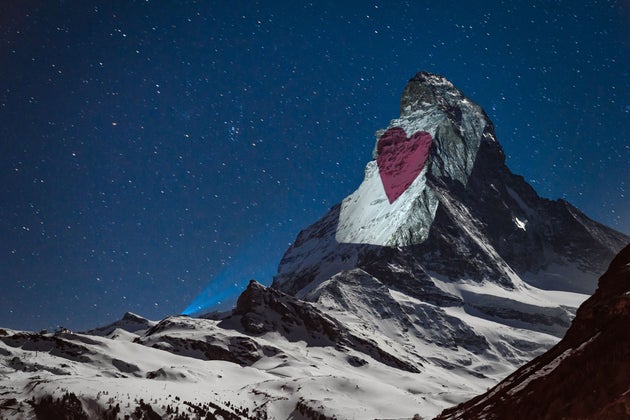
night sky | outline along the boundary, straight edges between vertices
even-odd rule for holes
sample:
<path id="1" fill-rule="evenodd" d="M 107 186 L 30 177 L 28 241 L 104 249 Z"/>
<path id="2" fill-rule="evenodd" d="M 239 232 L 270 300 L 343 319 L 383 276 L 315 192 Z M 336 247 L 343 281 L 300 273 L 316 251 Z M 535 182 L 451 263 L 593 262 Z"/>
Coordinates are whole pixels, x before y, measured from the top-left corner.
<path id="1" fill-rule="evenodd" d="M 35 330 L 62 326 L 79 330 L 110 323 L 129 310 L 154 319 L 182 312 L 209 283 L 212 295 L 223 302 L 236 295 L 251 277 L 269 285 L 282 254 L 300 231 L 358 187 L 375 142 L 374 133 L 398 116 L 400 95 L 408 79 L 421 69 L 442 74 L 489 113 L 513 171 L 524 176 L 544 198 L 565 198 L 594 219 L 630 234 L 630 129 L 630 1 L 522 1 L 430 2 L 146 1 L 22 0 L 0 2 L 0 327 Z"/>

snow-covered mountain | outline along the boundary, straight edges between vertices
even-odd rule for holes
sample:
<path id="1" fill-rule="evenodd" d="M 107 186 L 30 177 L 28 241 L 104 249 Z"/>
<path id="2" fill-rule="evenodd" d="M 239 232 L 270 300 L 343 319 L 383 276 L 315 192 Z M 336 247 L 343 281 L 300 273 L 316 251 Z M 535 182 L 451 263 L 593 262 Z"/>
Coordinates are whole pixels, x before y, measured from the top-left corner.
<path id="1" fill-rule="evenodd" d="M 616 252 L 629 241 L 628 237 L 590 219 L 566 201 L 542 199 L 520 176 L 512 174 L 505 164 L 505 156 L 495 137 L 492 123 L 482 109 L 441 76 L 422 72 L 410 80 L 402 96 L 400 117 L 378 132 L 373 158 L 366 166 L 365 178 L 359 188 L 320 220 L 300 233 L 281 261 L 273 287 L 321 306 L 335 309 L 344 318 L 356 316 L 366 319 L 363 309 L 405 314 L 393 317 L 399 325 L 410 324 L 403 337 L 413 336 L 449 347 L 448 342 L 461 347 L 461 336 L 457 340 L 448 333 L 456 331 L 474 342 L 485 342 L 485 346 L 473 349 L 484 373 L 493 372 L 492 361 L 501 360 L 518 366 L 549 344 L 535 334 L 561 337 L 569 325 L 576 307 L 595 290 L 597 279 Z M 367 301 L 362 309 L 343 296 L 351 288 L 360 301 Z M 367 283 L 379 294 L 379 304 L 369 301 L 375 296 L 362 292 Z M 528 336 L 517 338 L 511 336 L 514 331 L 527 331 Z M 437 314 L 444 318 L 433 325 L 426 325 Z M 423 311 L 416 307 L 409 309 L 409 302 L 421 303 Z M 387 336 L 388 332 L 376 327 L 379 334 Z M 452 357 L 445 357 L 444 363 L 452 363 Z M 478 322 L 490 325 L 485 330 Z"/>
<path id="2" fill-rule="evenodd" d="M 557 343 L 571 323 L 576 309 L 595 288 L 597 279 L 617 251 L 629 242 L 630 238 L 593 221 L 565 201 L 543 200 L 522 178 L 510 172 L 487 115 L 443 77 L 422 72 L 410 80 L 402 96 L 400 117 L 378 132 L 372 159 L 366 166 L 365 178 L 357 190 L 312 226 L 301 232 L 282 260 L 271 288 L 251 281 L 232 312 L 197 318 L 176 315 L 157 322 L 129 313 L 113 324 L 85 332 L 31 333 L 0 329 L 0 418 L 58 418 L 67 412 L 78 418 L 224 418 L 338 418 L 410 418 L 416 413 L 428 417 L 481 393 Z"/>
<path id="3" fill-rule="evenodd" d="M 628 237 L 593 221 L 563 199 L 552 201 L 539 197 L 530 185 L 507 168 L 503 151 L 495 137 L 493 125 L 483 110 L 443 77 L 422 71 L 409 81 L 402 95 L 400 118 L 393 120 L 386 130 L 379 130 L 372 160 L 366 165 L 365 177 L 359 188 L 320 220 L 301 232 L 282 260 L 272 286 L 300 297 L 337 273 L 358 267 L 370 272 L 370 265 L 393 265 L 392 257 L 415 260 L 400 264 L 420 270 L 409 283 L 423 283 L 448 300 L 457 299 L 453 294 L 436 285 L 429 275 L 434 274 L 456 281 L 467 280 L 476 284 L 490 282 L 507 289 L 518 288 L 523 282 L 541 289 L 590 294 L 595 290 L 597 278 L 617 251 L 628 241 Z M 419 133 L 429 138 L 428 144 L 417 140 L 416 149 L 428 148 L 428 157 L 419 168 L 407 163 L 407 156 L 415 157 L 409 145 Z M 390 177 L 393 167 L 403 184 L 396 187 L 387 186 L 385 179 Z M 391 276 L 379 271 L 377 277 L 390 282 L 400 277 L 395 270 L 384 268 Z M 389 165 L 380 163 L 380 151 L 386 151 Z M 567 273 L 580 274 L 565 280 L 559 274 Z"/>
<path id="4" fill-rule="evenodd" d="M 408 82 L 401 99 L 401 115 L 378 133 L 372 160 L 366 165 L 365 177 L 358 189 L 313 225 L 301 232 L 282 260 L 272 286 L 313 304 L 357 331 L 366 330 L 385 346 L 395 342 L 399 356 L 414 360 L 428 353 L 437 355 L 428 362 L 460 373 L 463 377 L 476 375 L 496 379 L 544 351 L 564 335 L 579 304 L 595 290 L 598 278 L 619 249 L 630 242 L 629 237 L 593 221 L 563 199 L 554 201 L 539 197 L 532 187 L 506 167 L 504 154 L 486 113 L 442 76 L 421 72 Z"/>
<path id="5" fill-rule="evenodd" d="M 488 392 L 470 401 L 443 412 L 439 419 L 470 419 L 474 418 L 495 419 L 623 419 L 630 419 L 630 333 L 630 244 L 612 262 L 608 270 L 599 280 L 599 286 L 594 295 L 581 305 L 573 322 L 565 337 L 553 348 L 518 370 Z"/>
<path id="6" fill-rule="evenodd" d="M 497 382 L 481 374 L 471 374 L 435 363 L 440 348 L 427 344 L 410 358 L 408 344 L 402 341 L 385 342 L 370 330 L 357 325 L 348 326 L 309 303 L 252 281 L 240 298 L 233 312 L 214 319 L 173 316 L 156 323 L 145 320 L 149 328 L 132 331 L 110 327 L 92 330 L 90 334 L 61 331 L 53 333 L 33 333 L 0 329 L 0 417 L 10 419 L 51 418 L 146 418 L 299 419 L 330 419 L 411 418 L 414 413 L 435 414 Z M 383 320 L 383 328 L 396 325 Z"/>

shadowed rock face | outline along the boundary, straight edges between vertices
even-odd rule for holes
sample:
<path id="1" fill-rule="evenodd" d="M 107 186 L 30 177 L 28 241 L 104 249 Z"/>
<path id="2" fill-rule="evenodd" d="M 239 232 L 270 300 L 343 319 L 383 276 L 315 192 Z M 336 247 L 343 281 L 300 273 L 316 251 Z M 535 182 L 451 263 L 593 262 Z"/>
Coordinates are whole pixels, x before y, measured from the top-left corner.
<path id="1" fill-rule="evenodd" d="M 505 163 L 505 155 L 495 136 L 493 124 L 483 110 L 442 76 L 421 72 L 408 82 L 401 99 L 401 116 L 391 122 L 387 130 L 380 130 L 372 160 L 366 166 L 365 177 L 359 188 L 320 220 L 300 233 L 281 261 L 273 287 L 299 297 L 319 283 L 342 271 L 359 268 L 376 275 L 370 268 L 379 262 L 387 266 L 388 260 L 380 257 L 396 253 L 414 264 L 413 272 L 433 272 L 454 280 L 465 278 L 477 281 L 491 281 L 505 287 L 513 287 L 513 274 L 539 278 L 532 285 L 547 290 L 561 290 L 590 294 L 595 290 L 597 277 L 612 258 L 630 238 L 590 219 L 566 201 L 542 199 L 523 178 L 512 173 Z M 394 132 L 403 140 L 417 132 L 432 138 L 426 161 L 423 152 L 415 156 L 410 140 L 380 143 L 382 138 L 389 139 Z M 545 274 L 551 266 L 564 266 L 587 274 L 569 284 L 557 284 L 558 276 Z M 391 182 L 384 189 L 378 167 L 415 175 L 413 182 Z M 380 272 L 378 278 L 386 285 L 394 283 L 397 274 Z M 416 159 L 417 166 L 408 164 Z"/>
<path id="2" fill-rule="evenodd" d="M 405 343 L 388 351 L 403 359 L 422 358 L 423 366 L 449 366 L 450 370 L 485 376 L 497 381 L 552 347 L 567 331 L 579 305 L 596 290 L 598 277 L 630 238 L 592 220 L 566 201 L 541 198 L 522 177 L 511 172 L 487 114 L 443 76 L 422 72 L 410 79 L 401 97 L 401 115 L 376 133 L 377 141 L 360 186 L 320 220 L 301 232 L 283 257 L 271 288 L 310 302 L 331 317 L 349 323 L 354 332 L 374 331 L 379 343 Z M 415 133 L 425 133 L 426 143 L 431 139 L 426 159 L 412 140 Z M 440 361 L 424 356 L 427 348 L 439 348 Z M 389 184 L 382 183 L 382 173 L 395 175 Z M 451 401 L 458 402 L 453 391 Z"/>
<path id="3" fill-rule="evenodd" d="M 513 374 L 486 393 L 454 408 L 444 411 L 438 419 L 616 419 L 630 419 L 630 244 L 614 258 L 607 271 L 599 280 L 599 286 L 595 294 L 580 306 L 572 325 L 560 343 Z"/>
<path id="4" fill-rule="evenodd" d="M 389 366 L 410 372 L 418 372 L 421 364 L 418 360 L 414 362 L 403 360 L 392 355 L 382 349 L 375 343 L 368 339 L 356 336 L 345 326 L 335 319 L 325 314 L 309 303 L 297 299 L 291 296 L 264 286 L 253 280 L 239 298 L 233 315 L 225 319 L 221 325 L 226 328 L 233 328 L 254 336 L 270 332 L 278 332 L 290 341 L 304 341 L 311 346 L 333 346 L 342 351 L 355 350 L 368 355 Z"/>
<path id="5" fill-rule="evenodd" d="M 483 110 L 442 76 L 421 72 L 409 81 L 402 95 L 400 118 L 393 120 L 386 130 L 379 131 L 373 158 L 366 166 L 365 177 L 359 188 L 320 220 L 301 232 L 283 257 L 271 287 L 300 298 L 313 299 L 309 293 L 333 277 L 342 282 L 353 277 L 341 273 L 365 272 L 386 288 L 447 310 L 457 306 L 468 313 L 512 327 L 517 326 L 562 337 L 569 326 L 579 302 L 569 306 L 554 297 L 538 308 L 535 300 L 516 303 L 530 287 L 547 291 L 562 291 L 590 295 L 594 292 L 598 278 L 609 262 L 630 238 L 590 219 L 566 201 L 543 199 L 522 177 L 512 173 L 505 163 L 505 154 L 495 136 L 493 124 Z M 382 175 L 390 172 L 416 176 L 408 186 L 410 177 L 390 183 L 389 195 L 381 180 Z M 426 159 L 412 141 L 414 133 L 422 133 L 429 147 Z M 436 325 L 436 329 L 460 328 L 456 324 Z M 538 344 L 531 340 L 527 345 L 533 348 Z"/>

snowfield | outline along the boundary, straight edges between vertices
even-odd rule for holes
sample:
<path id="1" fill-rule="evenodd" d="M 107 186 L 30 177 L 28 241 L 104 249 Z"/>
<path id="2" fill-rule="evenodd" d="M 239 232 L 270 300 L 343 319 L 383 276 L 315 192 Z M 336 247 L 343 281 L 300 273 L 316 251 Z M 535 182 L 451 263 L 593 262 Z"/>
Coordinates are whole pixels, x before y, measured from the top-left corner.
<path id="1" fill-rule="evenodd" d="M 203 418 L 202 413 L 223 411 L 239 418 L 263 418 L 278 419 L 301 418 L 300 410 L 339 419 L 410 418 L 417 413 L 429 419 L 446 408 L 484 392 L 523 363 L 558 342 L 556 336 L 523 328 L 506 326 L 457 307 L 443 309 L 379 285 L 338 283 L 350 307 L 326 297 L 332 281 L 311 292 L 311 298 L 318 295 L 316 304 L 302 303 L 323 316 L 338 320 L 350 334 L 373 344 L 383 352 L 409 364 L 410 368 L 397 368 L 374 358 L 369 349 L 328 342 L 326 336 L 293 328 L 293 323 L 283 324 L 279 331 L 251 334 L 239 327 L 240 317 L 229 313 L 221 319 L 190 318 L 183 316 L 168 318 L 158 323 L 128 313 L 121 321 L 85 334 L 66 332 L 39 334 L 2 329 L 0 337 L 0 413 L 7 419 L 34 418 L 35 408 L 32 403 L 50 395 L 55 399 L 71 393 L 77 396 L 83 410 L 93 419 L 117 408 L 119 417 L 145 411 L 147 406 L 161 418 L 173 418 L 182 413 Z M 457 344 L 458 331 L 440 331 L 436 325 L 471 327 L 480 340 Z M 537 297 L 530 292 L 517 296 L 526 303 Z M 270 319 L 283 320 L 272 310 L 266 309 Z M 298 301 L 285 295 L 287 307 Z M 232 361 L 209 359 L 226 357 L 236 355 Z M 382 306 L 375 306 L 373 299 L 381 299 Z M 263 293 L 269 289 L 257 285 Z M 573 294 L 565 301 L 576 300 Z M 470 289 L 463 283 L 462 290 Z"/>

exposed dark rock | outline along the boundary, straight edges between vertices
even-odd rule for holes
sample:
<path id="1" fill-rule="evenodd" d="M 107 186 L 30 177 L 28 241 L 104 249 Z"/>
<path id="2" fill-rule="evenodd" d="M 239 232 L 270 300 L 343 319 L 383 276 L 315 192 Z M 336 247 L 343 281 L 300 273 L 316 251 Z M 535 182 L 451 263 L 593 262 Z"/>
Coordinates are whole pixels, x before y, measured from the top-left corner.
<path id="1" fill-rule="evenodd" d="M 86 362 L 90 361 L 88 355 L 93 354 L 89 349 L 81 345 L 67 341 L 59 337 L 32 333 L 18 333 L 8 336 L 0 336 L 0 340 L 12 347 L 19 347 L 25 350 L 35 352 L 39 351 L 48 352 L 52 355 L 57 356 L 71 360 L 81 362 Z"/>
<path id="2" fill-rule="evenodd" d="M 247 288 L 239 298 L 233 316 L 226 319 L 220 324 L 227 328 L 241 328 L 244 332 L 255 335 L 259 335 L 269 332 L 278 332 L 290 341 L 305 340 L 310 346 L 333 346 L 343 351 L 352 349 L 368 355 L 385 364 L 396 368 L 412 372 L 419 372 L 420 362 L 414 363 L 403 360 L 383 350 L 375 343 L 365 338 L 358 337 L 350 332 L 343 324 L 327 315 L 309 303 L 297 299 L 282 292 L 264 286 L 252 280 Z"/>
<path id="3" fill-rule="evenodd" d="M 239 364 L 243 366 L 250 366 L 264 356 L 272 356 L 280 353 L 280 349 L 267 345 L 262 345 L 247 336 L 225 336 L 220 334 L 221 328 L 204 330 L 204 322 L 192 322 L 188 317 L 180 316 L 166 318 L 147 331 L 142 337 L 136 338 L 134 342 L 174 353 L 205 360 L 222 360 Z M 199 330 L 199 334 L 193 334 L 189 336 L 182 336 L 177 332 L 183 329 L 194 329 Z"/>
<path id="4" fill-rule="evenodd" d="M 595 289 L 598 276 L 617 252 L 628 242 L 630 238 L 590 219 L 566 201 L 542 199 L 521 176 L 513 174 L 505 163 L 505 155 L 495 136 L 493 125 L 484 111 L 442 76 L 421 71 L 409 81 L 402 95 L 400 118 L 392 121 L 387 129 L 379 131 L 372 162 L 367 163 L 364 180 L 357 190 L 318 221 L 301 232 L 282 259 L 271 287 L 297 297 L 311 300 L 309 293 L 323 283 L 339 274 L 360 270 L 372 276 L 385 287 L 440 308 L 460 307 L 501 324 L 562 336 L 568 327 L 575 309 L 566 307 L 559 302 L 555 308 L 537 313 L 531 305 L 520 305 L 508 297 L 480 300 L 481 294 L 449 292 L 464 282 L 474 282 L 480 287 L 488 283 L 510 292 L 532 286 L 539 289 L 591 294 Z M 397 191 L 395 202 L 390 203 L 381 185 L 377 165 L 380 138 L 390 132 L 403 132 L 408 139 L 416 133 L 428 133 L 433 139 L 425 168 L 405 193 Z M 246 320 L 249 329 L 266 328 L 262 324 Z M 435 324 L 436 337 L 444 326 Z M 464 334 L 459 338 L 474 339 L 474 334 Z M 576 278 L 562 273 L 580 273 Z M 438 286 L 435 277 L 446 286 Z"/>

